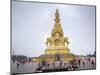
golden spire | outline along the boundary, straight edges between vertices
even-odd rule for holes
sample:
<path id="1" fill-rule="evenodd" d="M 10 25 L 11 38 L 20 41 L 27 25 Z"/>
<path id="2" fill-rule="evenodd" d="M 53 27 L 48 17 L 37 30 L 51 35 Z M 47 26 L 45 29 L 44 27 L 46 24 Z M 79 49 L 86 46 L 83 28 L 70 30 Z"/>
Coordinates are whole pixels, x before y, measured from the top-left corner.
<path id="1" fill-rule="evenodd" d="M 58 9 L 56 9 L 55 18 L 55 23 L 53 28 L 52 31 L 51 35 L 54 36 L 56 32 L 57 33 L 60 33 L 61 36 L 63 36 L 63 32 L 60 22 L 59 13 Z"/>
<path id="2" fill-rule="evenodd" d="M 59 14 L 58 9 L 56 9 L 55 18 L 56 16 L 55 21 L 57 23 L 59 23 L 60 19 L 59 18 Z"/>

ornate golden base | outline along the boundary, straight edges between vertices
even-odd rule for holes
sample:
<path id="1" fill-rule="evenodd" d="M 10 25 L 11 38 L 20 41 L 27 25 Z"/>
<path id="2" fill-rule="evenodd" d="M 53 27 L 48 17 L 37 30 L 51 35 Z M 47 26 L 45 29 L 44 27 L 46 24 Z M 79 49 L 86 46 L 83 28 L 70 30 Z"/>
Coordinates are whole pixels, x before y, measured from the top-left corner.
<path id="1" fill-rule="evenodd" d="M 66 47 L 62 46 L 58 46 L 56 47 L 52 47 L 48 48 L 45 50 L 45 54 L 54 54 L 52 55 L 57 54 L 66 54 L 70 53 L 70 49 Z"/>
<path id="2" fill-rule="evenodd" d="M 45 60 L 50 62 L 57 61 L 55 60 L 56 56 L 52 54 L 43 54 L 35 58 L 33 58 L 33 61 L 38 62 L 42 62 L 40 61 Z M 74 58 L 78 56 L 71 53 L 67 53 L 69 54 L 60 54 L 60 60 L 62 61 L 66 61 L 64 62 L 69 61 L 70 61 L 74 59 Z"/>

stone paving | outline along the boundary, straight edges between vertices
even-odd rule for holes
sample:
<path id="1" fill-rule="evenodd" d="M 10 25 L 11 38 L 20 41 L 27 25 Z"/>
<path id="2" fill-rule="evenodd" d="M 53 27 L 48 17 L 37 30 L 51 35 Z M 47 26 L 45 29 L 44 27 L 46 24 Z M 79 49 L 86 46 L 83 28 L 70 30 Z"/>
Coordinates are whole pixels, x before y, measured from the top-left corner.
<path id="1" fill-rule="evenodd" d="M 37 68 L 38 68 L 38 64 L 34 63 L 32 63 L 20 64 L 18 68 L 16 63 L 17 62 L 10 64 L 12 65 L 11 68 L 11 73 L 35 73 Z M 94 65 L 94 66 L 88 63 L 84 65 L 81 64 L 78 69 L 77 67 L 77 70 L 84 70 L 87 69 L 85 70 L 90 69 L 95 69 L 96 67 L 96 65 Z M 56 65 L 58 65 L 57 63 Z M 67 63 L 67 65 L 68 65 L 68 64 Z"/>

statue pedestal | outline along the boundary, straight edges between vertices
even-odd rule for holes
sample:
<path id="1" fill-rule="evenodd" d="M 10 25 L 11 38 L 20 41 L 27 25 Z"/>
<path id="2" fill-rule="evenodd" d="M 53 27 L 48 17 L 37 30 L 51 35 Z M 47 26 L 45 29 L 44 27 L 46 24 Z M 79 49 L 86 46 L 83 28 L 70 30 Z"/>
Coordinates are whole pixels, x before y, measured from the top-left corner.
<path id="1" fill-rule="evenodd" d="M 70 49 L 64 46 L 55 46 L 53 47 L 49 47 L 45 50 L 45 54 L 54 54 L 52 55 L 57 54 L 66 54 L 70 53 Z"/>

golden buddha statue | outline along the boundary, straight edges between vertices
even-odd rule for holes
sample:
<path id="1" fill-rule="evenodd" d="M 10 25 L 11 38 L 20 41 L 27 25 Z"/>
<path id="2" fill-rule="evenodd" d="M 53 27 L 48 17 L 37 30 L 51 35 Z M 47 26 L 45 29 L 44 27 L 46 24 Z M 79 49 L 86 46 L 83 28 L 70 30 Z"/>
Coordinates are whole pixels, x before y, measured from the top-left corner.
<path id="1" fill-rule="evenodd" d="M 59 53 L 60 54 L 64 54 L 69 53 L 69 49 L 68 46 L 69 42 L 67 37 L 64 37 L 64 35 L 60 22 L 58 9 L 57 8 L 55 15 L 56 19 L 55 17 L 55 23 L 51 33 L 51 37 L 48 37 L 46 42 L 47 48 L 45 51 L 46 54 L 55 54 Z"/>
<path id="2" fill-rule="evenodd" d="M 56 61 L 60 61 L 58 60 L 64 61 L 68 61 L 72 60 L 75 56 L 74 54 L 70 53 L 70 49 L 68 48 L 69 40 L 68 42 L 68 37 L 64 37 L 64 35 L 60 22 L 58 9 L 57 8 L 55 15 L 55 23 L 51 33 L 51 36 L 47 38 L 47 40 L 45 44 L 47 45 L 47 48 L 45 49 L 45 53 L 33 59 L 35 61 L 39 62 L 43 60 L 49 61 L 53 61 L 51 62 Z"/>

